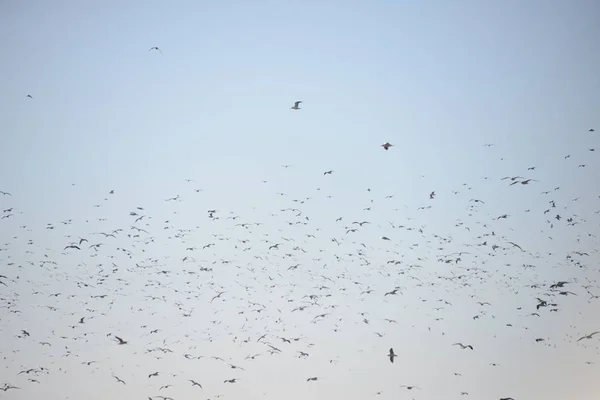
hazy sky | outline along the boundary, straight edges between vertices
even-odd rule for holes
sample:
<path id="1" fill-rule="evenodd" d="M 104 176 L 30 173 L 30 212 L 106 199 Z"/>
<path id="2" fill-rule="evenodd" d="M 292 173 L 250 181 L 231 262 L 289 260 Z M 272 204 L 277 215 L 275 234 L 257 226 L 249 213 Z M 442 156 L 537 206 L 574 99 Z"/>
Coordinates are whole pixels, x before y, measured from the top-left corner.
<path id="1" fill-rule="evenodd" d="M 578 338 L 600 329 L 600 226 L 600 4 L 596 1 L 301 1 L 137 2 L 13 1 L 0 1 L 0 192 L 0 241 L 0 382 L 21 388 L 0 393 L 2 399 L 200 398 L 299 399 L 530 399 L 596 399 L 600 389 L 600 336 L 577 342 Z M 508 175 L 534 179 L 527 185 L 500 179 Z M 539 298 L 557 304 L 535 310 Z M 392 365 L 386 355 L 392 346 L 398 356 Z M 63 248 L 86 237 L 79 250 Z M 551 290 L 551 283 L 569 281 L 561 290 Z M 129 342 L 119 347 L 109 333 Z M 471 344 L 475 350 L 461 350 L 455 343 Z M 302 100 L 301 110 L 290 110 L 295 100 Z M 380 145 L 387 141 L 395 145 L 386 152 Z"/>

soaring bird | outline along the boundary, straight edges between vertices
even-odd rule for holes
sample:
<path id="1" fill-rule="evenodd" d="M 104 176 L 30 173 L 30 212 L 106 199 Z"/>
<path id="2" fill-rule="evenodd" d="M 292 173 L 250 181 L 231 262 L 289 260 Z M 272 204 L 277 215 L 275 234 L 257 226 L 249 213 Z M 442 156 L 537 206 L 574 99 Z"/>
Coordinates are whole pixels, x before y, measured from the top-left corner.
<path id="1" fill-rule="evenodd" d="M 121 338 L 115 335 L 114 334 L 114 338 L 117 340 L 119 345 L 123 345 L 128 343 L 129 342 L 125 341 Z"/>
<path id="2" fill-rule="evenodd" d="M 34 98 L 32 96 L 28 94 L 26 97 L 32 99 Z"/>
<path id="3" fill-rule="evenodd" d="M 300 110 L 299 104 L 303 102 L 301 101 L 297 101 L 293 104 L 295 105 L 291 107 L 291 109 L 296 110 Z"/>
<path id="4" fill-rule="evenodd" d="M 190 379 L 189 382 L 193 383 L 192 384 L 192 386 L 200 386 L 198 387 L 202 388 L 202 385 L 199 383 L 195 381 Z"/>
<path id="5" fill-rule="evenodd" d="M 387 151 L 390 147 L 393 147 L 393 145 L 388 142 L 385 143 L 381 145 L 384 149 L 385 150 Z"/>
<path id="6" fill-rule="evenodd" d="M 395 362 L 394 361 L 394 358 L 398 356 L 394 353 L 394 352 L 393 348 L 390 348 L 388 356 L 391 363 Z"/>
<path id="7" fill-rule="evenodd" d="M 586 335 L 578 339 L 577 342 L 578 342 L 584 339 L 592 339 L 594 335 L 598 334 L 599 332 L 600 334 L 600 331 L 596 331 L 596 332 L 591 333 L 588 335 Z"/>
<path id="8" fill-rule="evenodd" d="M 163 54 L 161 49 L 159 47 L 155 46 L 153 47 L 152 47 L 148 50 L 150 51 L 155 50 L 161 53 L 161 55 Z"/>
<path id="9" fill-rule="evenodd" d="M 469 348 L 469 349 L 473 350 L 473 346 L 471 345 L 465 345 L 461 343 L 454 343 L 453 346 L 456 346 L 457 345 L 461 347 L 461 349 L 465 349 Z"/>

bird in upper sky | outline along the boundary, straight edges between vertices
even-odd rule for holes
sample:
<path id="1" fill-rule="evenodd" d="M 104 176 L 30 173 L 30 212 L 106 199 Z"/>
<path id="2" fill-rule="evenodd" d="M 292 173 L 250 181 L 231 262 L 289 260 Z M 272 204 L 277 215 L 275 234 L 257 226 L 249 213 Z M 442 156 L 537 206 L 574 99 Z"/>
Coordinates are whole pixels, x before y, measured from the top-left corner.
<path id="1" fill-rule="evenodd" d="M 299 110 L 302 109 L 298 106 L 303 102 L 301 101 L 296 101 L 292 107 L 291 108 L 291 109 L 295 110 Z"/>
<path id="2" fill-rule="evenodd" d="M 465 345 L 461 343 L 454 343 L 453 346 L 457 346 L 456 345 L 461 347 L 461 349 L 465 349 L 469 348 L 469 349 L 473 350 L 473 346 L 471 345 Z"/>
<path id="3" fill-rule="evenodd" d="M 154 50 L 160 52 L 162 56 L 162 54 L 163 54 L 161 49 L 159 47 L 155 46 L 153 47 L 152 47 L 148 50 L 150 51 Z"/>
<path id="4" fill-rule="evenodd" d="M 394 146 L 388 142 L 385 143 L 381 145 L 384 149 L 384 150 L 388 150 L 391 146 L 392 147 Z"/>
<path id="5" fill-rule="evenodd" d="M 34 98 L 29 94 L 28 93 L 26 97 L 32 99 Z"/>
<path id="6" fill-rule="evenodd" d="M 192 386 L 197 386 L 201 388 L 203 388 L 201 384 L 195 381 L 190 379 L 191 380 L 187 380 L 192 383 Z"/>
<path id="7" fill-rule="evenodd" d="M 394 353 L 394 352 L 393 348 L 390 348 L 388 356 L 391 363 L 394 363 L 394 358 L 398 356 Z"/>
<path id="8" fill-rule="evenodd" d="M 578 342 L 585 339 L 592 339 L 594 335 L 600 333 L 600 331 L 595 331 L 597 332 L 593 332 L 578 339 L 577 342 Z"/>
<path id="9" fill-rule="evenodd" d="M 431 199 L 434 199 L 435 195 L 435 191 L 433 191 L 429 194 L 429 198 Z"/>

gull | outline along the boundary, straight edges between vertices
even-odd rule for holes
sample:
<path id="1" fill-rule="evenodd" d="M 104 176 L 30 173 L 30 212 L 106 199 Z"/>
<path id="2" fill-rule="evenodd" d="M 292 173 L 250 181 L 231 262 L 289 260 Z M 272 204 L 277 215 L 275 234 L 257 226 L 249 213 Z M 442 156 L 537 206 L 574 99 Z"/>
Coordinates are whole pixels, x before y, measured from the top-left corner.
<path id="1" fill-rule="evenodd" d="M 301 101 L 297 101 L 293 104 L 295 105 L 291 107 L 291 109 L 296 110 L 300 110 L 299 104 L 303 102 Z"/>
<path id="2" fill-rule="evenodd" d="M 237 366 L 233 364 L 229 364 L 232 369 L 239 369 L 243 371 L 245 371 L 245 369 L 241 367 Z"/>
<path id="3" fill-rule="evenodd" d="M 401 385 L 401 387 L 406 388 L 408 390 L 416 389 L 420 389 L 419 387 L 415 386 Z"/>
<path id="4" fill-rule="evenodd" d="M 113 335 L 116 340 L 117 340 L 119 345 L 123 345 L 128 343 L 129 342 L 125 341 L 121 338 L 115 335 Z"/>
<path id="5" fill-rule="evenodd" d="M 431 199 L 434 199 L 435 195 L 435 191 L 433 191 L 429 194 L 429 198 Z"/>
<path id="6" fill-rule="evenodd" d="M 390 147 L 393 147 L 393 145 L 388 142 L 385 143 L 381 145 L 384 149 L 385 150 L 387 151 Z"/>
<path id="7" fill-rule="evenodd" d="M 155 46 L 153 47 L 152 47 L 148 50 L 150 51 L 155 50 L 160 52 L 162 56 L 162 54 L 163 54 L 161 49 L 159 47 Z"/>
<path id="8" fill-rule="evenodd" d="M 310 377 L 305 381 L 309 382 L 312 381 L 316 381 L 319 379 L 316 377 Z"/>
<path id="9" fill-rule="evenodd" d="M 227 292 L 223 291 L 221 292 L 220 292 L 212 298 L 210 302 L 212 303 L 212 301 L 214 301 L 216 299 L 222 297 L 220 296 Z"/>
<path id="10" fill-rule="evenodd" d="M 465 349 L 469 348 L 469 349 L 473 350 L 473 346 L 471 345 L 464 345 L 461 343 L 457 343 L 453 344 L 453 346 L 457 345 L 461 347 L 461 349 Z"/>
<path id="11" fill-rule="evenodd" d="M 598 334 L 599 332 L 600 334 L 600 331 L 596 331 L 596 332 L 591 333 L 588 335 L 586 335 L 578 339 L 577 342 L 578 342 L 584 339 L 592 339 L 594 335 Z"/>
<path id="12" fill-rule="evenodd" d="M 203 388 L 201 384 L 195 381 L 190 379 L 191 380 L 187 380 L 192 383 L 192 386 L 197 386 L 201 388 Z"/>
<path id="13" fill-rule="evenodd" d="M 381 236 L 381 238 L 379 239 L 384 240 L 389 240 L 387 241 L 391 240 L 389 238 L 385 236 Z"/>
<path id="14" fill-rule="evenodd" d="M 126 385 L 125 381 L 121 380 L 120 378 L 115 375 L 113 375 L 113 379 L 114 377 L 117 381 L 118 382 L 123 384 Z"/>
<path id="15" fill-rule="evenodd" d="M 326 171 L 322 174 L 324 175 L 331 174 L 335 171 L 331 170 L 328 170 L 330 171 Z"/>
<path id="16" fill-rule="evenodd" d="M 392 363 L 394 362 L 394 358 L 398 356 L 394 353 L 394 352 L 393 348 L 390 348 L 388 356 L 390 360 L 391 364 Z"/>
<path id="17" fill-rule="evenodd" d="M 0 195 L 6 195 L 11 196 L 13 195 L 7 192 L 1 191 L 0 190 Z"/>
<path id="18" fill-rule="evenodd" d="M 513 242 L 509 241 L 506 243 L 508 243 L 519 249 L 524 252 L 524 250 L 517 244 Z"/>

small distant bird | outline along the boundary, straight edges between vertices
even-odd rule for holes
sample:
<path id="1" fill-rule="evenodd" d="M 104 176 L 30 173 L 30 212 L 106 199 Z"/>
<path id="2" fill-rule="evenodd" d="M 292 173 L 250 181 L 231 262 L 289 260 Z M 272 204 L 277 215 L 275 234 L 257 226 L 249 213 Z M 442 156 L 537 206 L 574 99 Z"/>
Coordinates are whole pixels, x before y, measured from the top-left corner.
<path id="1" fill-rule="evenodd" d="M 316 381 L 319 379 L 316 377 L 310 377 L 305 381 L 309 382 L 312 381 Z"/>
<path id="2" fill-rule="evenodd" d="M 469 348 L 469 349 L 473 350 L 473 346 L 471 345 L 465 345 L 461 343 L 454 343 L 453 346 L 456 346 L 457 345 L 461 347 L 461 349 L 465 349 Z"/>
<path id="3" fill-rule="evenodd" d="M 592 132 L 596 131 L 592 128 L 588 130 L 590 131 L 588 132 Z"/>
<path id="4" fill-rule="evenodd" d="M 435 191 L 433 191 L 429 194 L 429 198 L 431 199 L 434 199 L 435 195 Z"/>
<path id="5" fill-rule="evenodd" d="M 302 104 L 302 101 L 297 101 L 293 104 L 295 105 L 291 107 L 291 109 L 296 110 L 300 110 L 301 108 L 299 106 L 301 102 Z"/>
<path id="6" fill-rule="evenodd" d="M 324 175 L 331 174 L 335 171 L 331 170 L 328 170 L 330 171 L 326 171 L 322 174 Z"/>
<path id="7" fill-rule="evenodd" d="M 32 96 L 28 94 L 26 97 L 32 99 L 34 98 Z"/>
<path id="8" fill-rule="evenodd" d="M 391 363 L 395 362 L 394 361 L 394 358 L 398 356 L 394 353 L 394 352 L 393 348 L 390 348 L 388 356 Z"/>
<path id="9" fill-rule="evenodd" d="M 189 382 L 193 383 L 192 384 L 192 386 L 197 386 L 201 388 L 203 388 L 201 384 L 195 381 L 190 379 Z"/>
<path id="10" fill-rule="evenodd" d="M 153 47 L 152 47 L 148 50 L 150 51 L 155 50 L 161 53 L 161 55 L 163 54 L 161 49 L 159 47 L 155 46 Z"/>
<path id="11" fill-rule="evenodd" d="M 121 338 L 115 335 L 114 337 L 118 342 L 119 345 L 123 345 L 128 343 L 129 342 L 125 341 Z"/>
<path id="12" fill-rule="evenodd" d="M 390 147 L 393 147 L 393 145 L 388 142 L 385 143 L 381 145 L 384 149 L 385 150 L 387 151 Z"/>
<path id="13" fill-rule="evenodd" d="M 6 195 L 11 196 L 13 195 L 7 192 L 1 191 L 0 190 L 0 195 Z"/>
<path id="14" fill-rule="evenodd" d="M 591 333 L 588 335 L 586 335 L 578 339 L 577 342 L 578 342 L 585 339 L 592 339 L 594 335 L 598 334 L 599 332 L 600 334 L 600 331 L 596 331 L 596 332 Z"/>

